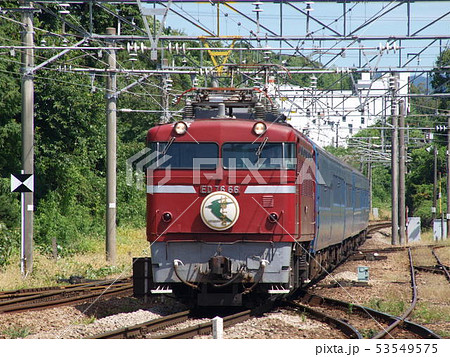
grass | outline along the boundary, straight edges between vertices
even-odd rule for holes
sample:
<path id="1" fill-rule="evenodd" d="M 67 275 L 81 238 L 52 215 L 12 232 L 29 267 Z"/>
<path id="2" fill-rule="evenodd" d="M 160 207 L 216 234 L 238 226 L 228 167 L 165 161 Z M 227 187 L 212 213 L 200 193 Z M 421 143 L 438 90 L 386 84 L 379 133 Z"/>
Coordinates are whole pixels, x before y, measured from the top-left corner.
<path id="1" fill-rule="evenodd" d="M 14 339 L 23 338 L 27 337 L 30 333 L 30 329 L 27 327 L 15 326 L 13 327 L 9 327 L 6 329 L 1 331 L 1 334 L 5 336 L 10 339 Z"/>
<path id="2" fill-rule="evenodd" d="M 401 300 L 387 300 L 376 298 L 369 300 L 368 307 L 377 310 L 396 316 L 401 316 L 403 313 L 405 309 L 405 302 Z"/>
<path id="3" fill-rule="evenodd" d="M 71 276 L 81 276 L 88 279 L 93 279 L 114 278 L 121 275 L 126 276 L 130 276 L 132 272 L 131 267 L 132 257 L 145 256 L 149 256 L 149 244 L 146 240 L 145 235 L 145 229 L 118 228 L 117 233 L 117 262 L 113 267 L 106 262 L 105 247 L 104 240 L 99 238 L 91 237 L 86 238 L 85 244 L 90 246 L 90 252 L 60 258 L 56 261 L 50 257 L 41 253 L 36 248 L 34 252 L 33 272 L 26 278 L 22 277 L 20 271 L 20 258 L 18 252 L 13 256 L 10 264 L 0 271 L 0 290 L 13 290 L 23 288 L 50 286 L 57 285 L 58 279 L 67 279 Z"/>
<path id="4" fill-rule="evenodd" d="M 434 332 L 438 333 L 437 334 L 443 338 L 450 338 L 450 332 L 442 330 L 438 330 Z"/>
<path id="5" fill-rule="evenodd" d="M 84 325 L 88 325 L 93 323 L 97 320 L 95 316 L 89 316 L 87 317 L 86 317 L 77 322 L 79 324 Z"/>
<path id="6" fill-rule="evenodd" d="M 362 336 L 366 339 L 370 339 L 376 335 L 378 331 L 370 328 L 366 329 L 361 329 L 359 330 Z"/>
<path id="7" fill-rule="evenodd" d="M 372 206 L 378 208 L 378 220 L 382 221 L 391 219 L 391 211 L 389 207 L 383 207 L 384 204 L 379 203 L 381 204 Z M 372 212 L 371 212 L 369 216 L 369 219 L 374 220 L 374 218 Z"/>
<path id="8" fill-rule="evenodd" d="M 413 318 L 421 323 L 450 323 L 450 306 L 446 305 L 441 305 L 437 306 L 434 304 L 427 302 L 419 302 L 413 311 L 412 316 Z"/>

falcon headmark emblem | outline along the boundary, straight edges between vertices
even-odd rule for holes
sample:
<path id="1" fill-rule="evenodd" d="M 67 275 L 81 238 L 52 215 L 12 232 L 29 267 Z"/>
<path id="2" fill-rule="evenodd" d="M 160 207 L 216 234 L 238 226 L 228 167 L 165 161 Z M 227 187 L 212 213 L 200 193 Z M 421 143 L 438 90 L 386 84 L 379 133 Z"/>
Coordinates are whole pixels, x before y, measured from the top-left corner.
<path id="1" fill-rule="evenodd" d="M 211 229 L 220 231 L 225 230 L 233 226 L 236 222 L 239 216 L 240 211 L 238 202 L 237 202 L 236 198 L 227 192 L 217 191 L 206 196 L 202 203 L 200 210 L 201 217 L 204 223 Z"/>

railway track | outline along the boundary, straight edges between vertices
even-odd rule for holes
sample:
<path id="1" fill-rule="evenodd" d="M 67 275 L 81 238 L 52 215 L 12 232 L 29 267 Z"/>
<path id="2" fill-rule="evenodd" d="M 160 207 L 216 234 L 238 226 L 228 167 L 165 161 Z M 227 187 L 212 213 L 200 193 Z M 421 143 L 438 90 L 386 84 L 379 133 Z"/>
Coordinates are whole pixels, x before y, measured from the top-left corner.
<path id="1" fill-rule="evenodd" d="M 108 331 L 88 338 L 92 339 L 124 339 L 141 338 L 145 337 L 149 333 L 161 330 L 169 326 L 172 326 L 183 322 L 189 319 L 191 315 L 191 310 L 185 310 L 187 311 L 180 312 L 161 318 L 152 320 L 142 323 L 127 327 L 121 328 L 116 330 Z"/>
<path id="2" fill-rule="evenodd" d="M 444 248 L 442 247 L 436 247 L 432 249 L 432 253 L 437 262 L 437 268 L 442 271 L 446 278 L 449 283 L 450 283 L 450 272 L 449 267 L 448 267 L 442 263 L 437 253 L 436 252 L 437 249 Z"/>
<path id="3" fill-rule="evenodd" d="M 334 317 L 321 311 L 312 308 L 294 301 L 287 301 L 287 300 L 282 303 L 285 307 L 288 307 L 300 313 L 306 313 L 311 316 L 315 319 L 324 322 L 329 325 L 340 330 L 347 338 L 359 339 L 363 338 L 362 334 L 353 326 L 345 321 Z"/>
<path id="4" fill-rule="evenodd" d="M 131 294 L 133 289 L 130 279 L 122 279 L 117 281 L 111 280 L 60 287 L 36 289 L 23 289 L 11 292 L 5 292 L 0 295 L 0 313 L 10 313 L 34 310 L 39 310 L 61 306 L 72 305 L 81 303 L 94 301 L 100 298 L 108 298 L 116 296 L 127 296 Z"/>
<path id="5" fill-rule="evenodd" d="M 431 249 L 431 254 L 434 259 L 436 264 L 432 265 L 415 265 L 414 268 L 417 271 L 431 273 L 445 276 L 448 282 L 450 283 L 450 267 L 442 262 L 437 252 L 438 249 L 444 248 L 449 246 L 445 246 L 439 245 L 440 246 L 432 245 L 427 246 L 421 246 L 420 248 L 427 247 Z"/>
<path id="6" fill-rule="evenodd" d="M 72 284 L 59 286 L 38 287 L 34 288 L 26 288 L 14 290 L 4 291 L 0 291 L 0 301 L 7 300 L 35 295 L 51 292 L 60 291 L 64 291 L 69 289 L 86 287 L 93 286 L 100 284 L 102 285 L 111 284 L 117 280 L 112 280 L 95 280 Z M 118 279 L 116 283 L 130 282 L 132 278 Z"/>
<path id="7" fill-rule="evenodd" d="M 421 338 L 438 339 L 442 337 L 425 327 L 407 320 L 376 310 L 356 304 L 350 303 L 343 301 L 329 298 L 314 294 L 305 293 L 301 298 L 300 301 L 311 306 L 322 307 L 333 311 L 337 309 L 343 312 L 341 320 L 347 320 L 353 316 L 350 315 L 356 315 L 360 318 L 366 320 L 363 324 L 365 330 L 367 330 L 367 320 L 372 320 L 376 325 L 380 326 L 380 323 L 374 321 L 381 321 L 390 326 L 400 320 L 402 329 L 412 333 L 416 336 L 420 336 Z M 381 338 L 384 336 L 368 336 L 366 337 Z M 364 328 L 360 328 L 359 334 L 363 335 L 362 330 Z M 388 329 L 383 327 L 383 333 Z M 327 313 L 323 313 L 330 316 L 331 312 Z M 392 331 L 395 326 L 388 332 Z"/>
<path id="8" fill-rule="evenodd" d="M 150 338 L 155 339 L 185 339 L 194 337 L 200 335 L 207 335 L 213 332 L 213 321 L 209 321 L 204 323 L 198 324 L 187 328 L 153 336 L 150 336 Z M 246 310 L 234 314 L 223 317 L 223 327 L 226 328 L 249 319 L 256 314 L 256 310 Z"/>
<path id="9" fill-rule="evenodd" d="M 391 221 L 377 221 L 375 222 L 370 222 L 367 229 L 367 234 L 369 234 L 375 231 L 380 229 L 387 228 L 391 227 L 392 223 Z"/>
<path id="10" fill-rule="evenodd" d="M 139 324 L 107 332 L 90 337 L 88 339 L 122 339 L 139 338 L 162 339 L 187 339 L 195 336 L 211 334 L 213 329 L 211 321 L 206 322 L 173 331 L 150 335 L 149 334 L 161 331 L 167 328 L 181 323 L 186 321 L 193 316 L 193 312 L 189 310 L 188 310 L 157 319 L 152 320 Z M 257 314 L 257 310 L 247 310 L 223 317 L 223 327 L 225 328 L 246 320 Z"/>
<path id="11" fill-rule="evenodd" d="M 412 258 L 411 249 L 408 249 L 411 279 L 412 298 L 410 306 L 401 317 L 394 316 L 366 307 L 342 301 L 304 292 L 300 297 L 300 301 L 309 305 L 318 307 L 327 315 L 336 317 L 336 309 L 340 310 L 341 319 L 356 318 L 356 322 L 361 330 L 370 331 L 369 337 L 377 339 L 383 338 L 388 335 L 391 337 L 394 330 L 403 338 L 405 334 L 412 334 L 417 337 L 426 338 L 440 338 L 439 336 L 427 328 L 407 320 L 416 305 L 417 299 L 417 289 L 415 279 L 414 265 Z M 400 327 L 404 332 L 397 332 Z M 378 321 L 383 321 L 383 325 Z M 380 330 L 375 334 L 374 332 Z"/>

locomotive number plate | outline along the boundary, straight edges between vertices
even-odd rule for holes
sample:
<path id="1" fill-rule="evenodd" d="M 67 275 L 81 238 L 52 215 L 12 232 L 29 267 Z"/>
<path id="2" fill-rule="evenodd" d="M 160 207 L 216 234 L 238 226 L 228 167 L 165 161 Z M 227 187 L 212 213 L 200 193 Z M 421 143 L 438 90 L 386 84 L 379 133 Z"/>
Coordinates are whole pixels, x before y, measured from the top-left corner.
<path id="1" fill-rule="evenodd" d="M 220 191 L 227 192 L 231 194 L 239 194 L 240 192 L 239 186 L 218 185 L 217 185 L 200 185 L 200 190 L 198 191 L 202 194 L 208 194 L 212 192 Z"/>

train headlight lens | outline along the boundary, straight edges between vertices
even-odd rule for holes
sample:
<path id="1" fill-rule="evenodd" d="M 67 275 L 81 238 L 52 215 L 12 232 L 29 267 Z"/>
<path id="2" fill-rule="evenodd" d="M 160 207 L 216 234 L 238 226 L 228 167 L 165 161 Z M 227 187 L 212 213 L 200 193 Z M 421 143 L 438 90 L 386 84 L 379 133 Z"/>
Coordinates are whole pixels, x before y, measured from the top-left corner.
<path id="1" fill-rule="evenodd" d="M 175 124 L 174 129 L 176 133 L 176 134 L 180 135 L 184 135 L 186 133 L 187 129 L 187 124 L 181 121 Z"/>
<path id="2" fill-rule="evenodd" d="M 254 125 L 253 130 L 256 135 L 261 135 L 265 133 L 267 129 L 266 125 L 264 123 L 260 122 L 259 122 Z"/>
<path id="3" fill-rule="evenodd" d="M 167 223 L 171 221 L 172 219 L 172 214 L 169 212 L 164 212 L 162 216 L 162 220 Z"/>
<path id="4" fill-rule="evenodd" d="M 276 223 L 279 219 L 279 217 L 277 213 L 275 212 L 273 212 L 269 214 L 268 218 L 269 222 L 274 223 Z"/>

